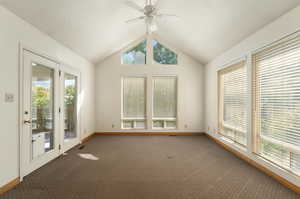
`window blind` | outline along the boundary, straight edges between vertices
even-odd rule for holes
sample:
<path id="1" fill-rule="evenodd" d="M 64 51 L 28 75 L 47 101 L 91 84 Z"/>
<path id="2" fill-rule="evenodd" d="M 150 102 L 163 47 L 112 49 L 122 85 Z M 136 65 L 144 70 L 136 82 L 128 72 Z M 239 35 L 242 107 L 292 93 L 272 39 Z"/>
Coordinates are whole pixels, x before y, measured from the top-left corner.
<path id="1" fill-rule="evenodd" d="M 146 78 L 144 77 L 127 77 L 123 78 L 123 118 L 145 118 L 146 114 L 146 87 L 145 89 L 146 83 Z"/>
<path id="2" fill-rule="evenodd" d="M 253 56 L 254 76 L 253 80 L 254 100 L 253 127 L 255 135 L 255 152 L 272 162 L 299 175 L 300 175 L 300 36 L 294 36 L 286 40 L 281 42 L 257 53 Z"/>
<path id="3" fill-rule="evenodd" d="M 176 118 L 177 112 L 177 78 L 175 77 L 153 77 L 153 117 L 156 118 Z"/>
<path id="4" fill-rule="evenodd" d="M 244 61 L 238 63 L 219 71 L 219 133 L 228 138 L 241 145 L 245 146 L 247 138 L 246 133 L 246 119 L 247 81 L 245 63 Z"/>

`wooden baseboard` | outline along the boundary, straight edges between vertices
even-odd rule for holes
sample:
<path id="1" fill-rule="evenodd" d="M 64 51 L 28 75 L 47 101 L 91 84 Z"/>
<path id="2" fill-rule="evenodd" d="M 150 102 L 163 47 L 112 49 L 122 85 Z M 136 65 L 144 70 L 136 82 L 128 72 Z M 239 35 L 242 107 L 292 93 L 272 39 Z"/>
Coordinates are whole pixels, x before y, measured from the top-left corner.
<path id="1" fill-rule="evenodd" d="M 205 133 L 199 132 L 95 132 L 94 135 L 205 135 Z"/>
<path id="2" fill-rule="evenodd" d="M 10 190 L 16 186 L 20 183 L 20 178 L 17 178 L 7 184 L 1 187 L 0 188 L 0 195 L 1 195 Z"/>
<path id="3" fill-rule="evenodd" d="M 96 133 L 92 133 L 92 134 L 86 137 L 81 140 L 81 143 L 83 143 L 91 139 L 95 134 Z"/>
<path id="4" fill-rule="evenodd" d="M 256 168 L 268 175 L 270 176 L 286 187 L 299 194 L 300 194 L 300 187 L 294 184 L 282 177 L 275 173 L 269 169 L 265 167 L 251 159 L 247 157 L 241 153 L 236 150 L 225 144 L 219 140 L 207 134 L 205 135 L 207 136 L 215 142 L 227 150 L 231 152 L 241 159 L 245 161 Z"/>
<path id="5" fill-rule="evenodd" d="M 82 138 L 82 142 L 85 142 L 92 138 L 95 135 L 205 135 L 221 146 L 225 149 L 231 152 L 243 160 L 270 176 L 277 180 L 280 183 L 286 187 L 299 194 L 300 194 L 300 187 L 294 184 L 265 167 L 261 165 L 234 149 L 225 144 L 219 140 L 205 133 L 201 133 L 181 132 L 124 132 L 96 132 L 92 134 L 83 139 Z M 20 184 L 20 178 L 16 178 L 7 184 L 1 187 L 0 188 L 0 195 L 1 195 L 10 190 L 19 184 Z"/>

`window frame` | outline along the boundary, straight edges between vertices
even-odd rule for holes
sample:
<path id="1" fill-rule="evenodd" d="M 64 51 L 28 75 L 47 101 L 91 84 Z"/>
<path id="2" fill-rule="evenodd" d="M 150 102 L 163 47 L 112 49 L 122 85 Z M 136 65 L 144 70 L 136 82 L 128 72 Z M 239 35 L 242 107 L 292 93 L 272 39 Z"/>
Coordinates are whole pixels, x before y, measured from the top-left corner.
<path id="1" fill-rule="evenodd" d="M 217 90 L 218 94 L 217 95 L 218 103 L 217 107 L 218 117 L 218 132 L 217 130 L 218 136 L 219 136 L 225 140 L 227 140 L 232 143 L 235 147 L 236 146 L 244 151 L 247 150 L 249 144 L 248 140 L 249 138 L 248 133 L 249 135 L 248 126 L 249 126 L 248 121 L 248 100 L 245 101 L 246 105 L 245 109 L 246 115 L 246 119 L 245 117 L 246 123 L 245 132 L 241 131 L 238 129 L 224 124 L 224 103 L 223 98 L 224 86 L 221 81 L 221 77 L 225 74 L 239 69 L 243 67 L 245 68 L 246 75 L 246 82 L 245 89 L 248 90 L 248 80 L 247 65 L 247 61 L 246 57 L 241 57 L 243 58 L 238 59 L 235 61 L 228 64 L 217 70 Z M 221 132 L 224 128 L 232 130 L 233 132 L 237 131 L 244 134 L 246 138 L 246 145 L 244 145 L 238 142 L 234 139 L 229 136 L 222 134 Z"/>
<path id="2" fill-rule="evenodd" d="M 155 130 L 174 130 L 178 129 L 178 114 L 179 116 L 178 109 L 178 104 L 179 86 L 179 80 L 178 75 L 153 75 L 151 80 L 152 86 L 151 92 L 152 100 L 151 98 L 152 102 L 151 119 L 151 128 Z M 176 79 L 176 116 L 175 118 L 171 118 L 163 117 L 165 118 L 159 117 L 154 117 L 154 82 L 155 78 L 159 78 L 160 77 L 172 77 Z M 163 127 L 154 127 L 154 121 L 162 121 L 163 123 Z M 169 121 L 175 121 L 176 123 L 175 127 L 167 127 L 166 123 Z"/>
<path id="3" fill-rule="evenodd" d="M 260 120 L 257 117 L 259 113 L 259 107 L 256 101 L 258 99 L 257 92 L 257 87 L 259 84 L 257 76 L 258 76 L 256 63 L 255 61 L 256 55 L 260 53 L 269 49 L 275 48 L 280 45 L 292 40 L 300 36 L 300 30 L 295 32 L 287 35 L 258 49 L 254 50 L 250 53 L 251 69 L 251 106 L 251 136 L 252 140 L 251 144 L 252 148 L 251 153 L 255 157 L 272 166 L 283 171 L 289 176 L 294 177 L 299 180 L 300 178 L 300 174 L 297 174 L 291 170 L 261 155 L 259 149 L 261 141 L 259 140 L 264 140 L 271 143 L 275 144 L 279 144 L 279 142 L 283 143 L 283 142 L 275 140 L 272 141 L 272 138 L 268 138 L 264 136 L 266 138 L 261 138 L 261 135 L 259 135 L 259 126 L 256 124 L 260 123 L 256 120 Z M 286 146 L 290 144 L 285 144 L 285 146 L 282 145 L 280 146 L 289 152 L 290 155 L 294 150 L 291 146 Z"/>
<path id="4" fill-rule="evenodd" d="M 161 39 L 156 36 L 148 35 L 146 35 L 135 41 L 130 44 L 123 49 L 119 52 L 120 64 L 123 66 L 150 66 L 148 65 L 159 67 L 179 67 L 181 62 L 181 53 L 175 48 L 171 46 L 165 42 Z M 127 64 L 123 63 L 123 59 L 122 58 L 124 53 L 125 53 L 135 47 L 143 41 L 146 41 L 146 63 L 144 64 Z M 152 44 L 154 40 L 158 42 L 162 45 L 167 48 L 173 52 L 177 54 L 177 64 L 163 64 L 157 63 L 154 59 L 154 53 L 153 46 Z"/>
<path id="5" fill-rule="evenodd" d="M 123 66 L 144 66 L 148 64 L 149 60 L 149 55 L 148 46 L 149 42 L 147 38 L 148 37 L 143 37 L 133 42 L 127 46 L 122 50 L 120 51 L 119 56 L 120 60 L 120 64 Z M 123 63 L 123 54 L 133 49 L 139 45 L 139 44 L 143 42 L 146 41 L 146 58 L 145 56 L 146 61 L 145 64 L 129 64 Z"/>
<path id="6" fill-rule="evenodd" d="M 147 115 L 148 117 L 147 110 L 147 95 L 148 97 L 147 89 L 148 79 L 147 75 L 142 75 L 142 74 L 140 75 L 127 75 L 121 76 L 121 129 L 126 130 L 146 130 L 148 125 L 147 124 Z M 143 78 L 145 83 L 144 87 L 145 101 L 145 112 L 144 117 L 124 117 L 124 79 L 126 79 L 127 78 Z M 128 128 L 124 127 L 124 123 L 125 121 L 129 121 L 132 122 L 133 126 L 132 128 Z M 144 127 L 136 127 L 136 123 L 140 121 L 144 121 Z"/>
<path id="7" fill-rule="evenodd" d="M 253 55 L 263 50 L 271 47 L 277 45 L 282 42 L 298 35 L 300 36 L 300 30 L 299 30 L 283 35 L 271 40 L 268 40 L 262 44 L 258 46 L 241 53 L 239 57 L 234 57 L 226 63 L 218 66 L 214 73 L 215 77 L 215 84 L 219 85 L 217 81 L 218 81 L 218 71 L 227 67 L 239 61 L 244 59 L 246 61 L 247 75 L 247 98 L 248 96 L 247 105 L 247 129 L 248 133 L 247 138 L 247 147 L 243 148 L 218 133 L 218 119 L 216 123 L 208 125 L 206 132 L 217 139 L 221 143 L 230 148 L 230 150 L 234 150 L 244 156 L 252 162 L 259 167 L 263 167 L 266 168 L 266 172 L 270 172 L 278 176 L 296 186 L 300 186 L 299 182 L 300 176 L 269 160 L 255 153 L 255 140 L 256 140 L 254 132 L 255 106 L 255 89 L 253 83 L 255 73 L 255 69 L 253 61 Z M 219 104 L 217 100 L 216 105 L 216 113 L 218 118 L 218 108 Z M 218 97 L 219 93 L 217 89 L 214 94 Z"/>

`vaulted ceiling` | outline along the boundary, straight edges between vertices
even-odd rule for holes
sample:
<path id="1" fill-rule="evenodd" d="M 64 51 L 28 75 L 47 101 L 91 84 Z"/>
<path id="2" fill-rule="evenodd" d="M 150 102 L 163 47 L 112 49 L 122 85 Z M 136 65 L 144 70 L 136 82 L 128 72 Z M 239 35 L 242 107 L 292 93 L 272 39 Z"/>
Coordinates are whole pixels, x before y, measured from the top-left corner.
<path id="1" fill-rule="evenodd" d="M 159 7 L 162 12 L 173 13 L 181 17 L 178 19 L 168 19 L 160 20 L 158 24 L 159 30 L 155 33 L 165 41 L 203 63 L 206 63 L 223 52 L 259 29 L 300 4 L 300 0 L 187 0 L 159 0 Z M 0 4 L 7 8 L 42 31 L 92 62 L 96 63 L 127 45 L 145 34 L 145 25 L 142 21 L 137 23 L 130 24 L 126 24 L 125 21 L 132 18 L 140 16 L 140 13 L 128 7 L 124 4 L 124 0 L 15 0 L 0 0 Z M 133 0 L 142 6 L 146 0 Z"/>

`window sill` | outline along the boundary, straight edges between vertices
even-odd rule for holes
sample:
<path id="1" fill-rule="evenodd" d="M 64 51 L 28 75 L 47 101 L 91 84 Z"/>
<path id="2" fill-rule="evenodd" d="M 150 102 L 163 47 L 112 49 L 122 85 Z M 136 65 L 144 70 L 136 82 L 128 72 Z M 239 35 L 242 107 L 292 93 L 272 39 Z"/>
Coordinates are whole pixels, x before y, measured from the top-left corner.
<path id="1" fill-rule="evenodd" d="M 237 149 L 238 150 L 240 150 L 246 153 L 247 151 L 247 150 L 246 146 L 244 146 L 234 141 L 233 140 L 222 135 L 219 135 L 219 139 L 225 143 L 226 144 Z"/>
<path id="2" fill-rule="evenodd" d="M 177 128 L 168 128 L 156 127 L 152 127 L 153 130 L 177 130 Z"/>
<path id="3" fill-rule="evenodd" d="M 260 155 L 254 152 L 250 153 L 255 161 L 268 168 L 273 168 L 285 174 L 285 176 L 291 176 L 291 177 L 299 180 L 300 178 L 300 176 L 288 169 L 283 167 Z"/>
<path id="4" fill-rule="evenodd" d="M 146 128 L 120 128 L 123 130 L 146 130 Z"/>

